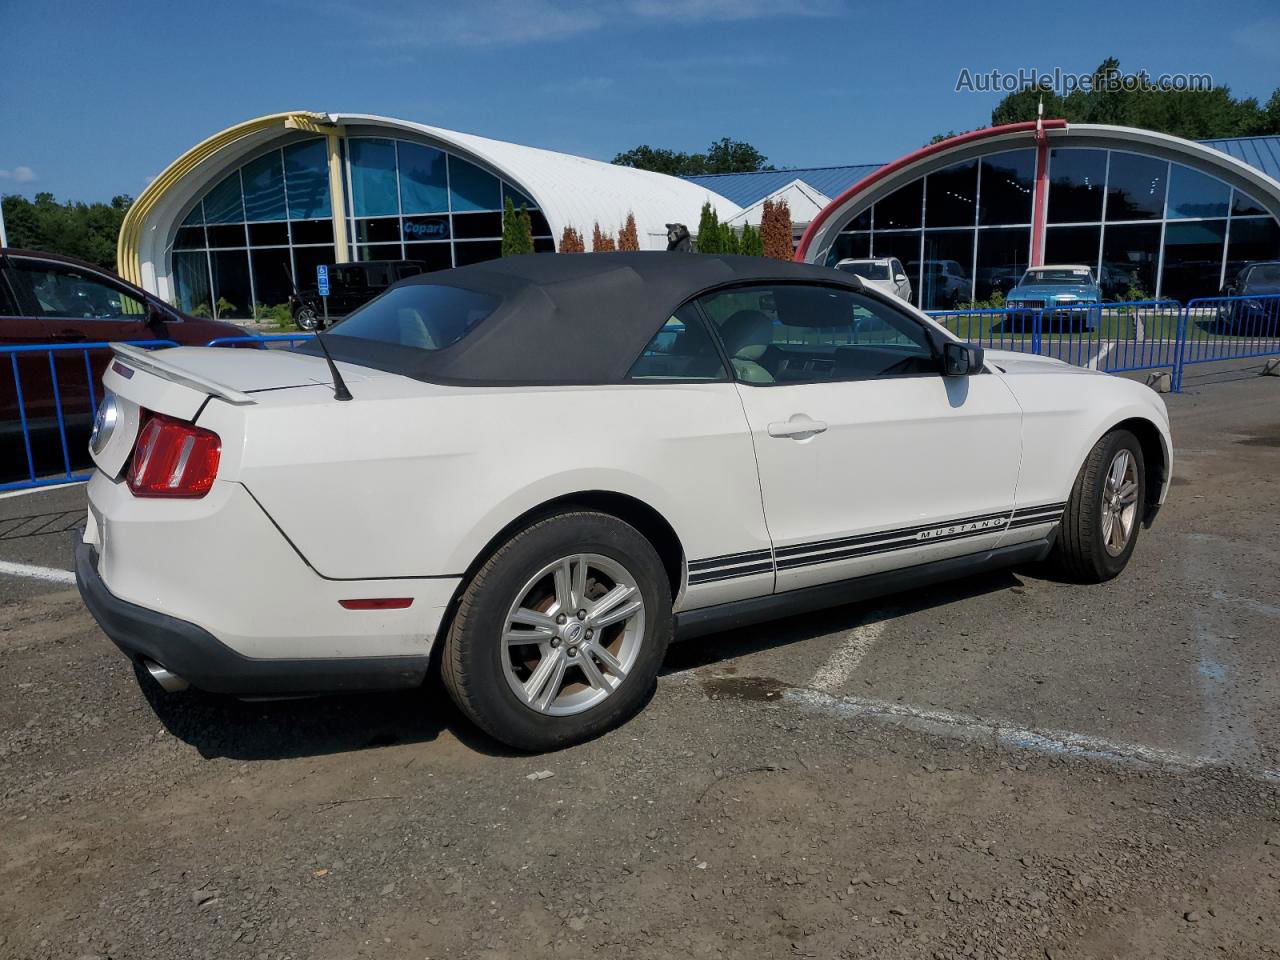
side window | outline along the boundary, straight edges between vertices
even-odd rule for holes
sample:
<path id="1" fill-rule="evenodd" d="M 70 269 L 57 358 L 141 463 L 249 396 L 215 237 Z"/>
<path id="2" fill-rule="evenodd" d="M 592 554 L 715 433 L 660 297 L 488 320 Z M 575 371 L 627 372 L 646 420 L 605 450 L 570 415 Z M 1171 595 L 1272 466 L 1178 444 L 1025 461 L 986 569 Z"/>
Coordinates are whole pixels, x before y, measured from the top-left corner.
<path id="1" fill-rule="evenodd" d="M 684 305 L 671 316 L 645 348 L 630 370 L 628 377 L 633 380 L 695 380 L 722 381 L 727 379 L 723 362 L 693 305 Z"/>
<path id="2" fill-rule="evenodd" d="M 778 285 L 731 288 L 704 296 L 698 301 L 711 320 L 739 382 L 760 385 L 872 379 L 905 376 L 940 375 L 940 367 L 927 331 L 918 320 L 859 293 L 839 288 L 808 285 Z"/>
<path id="3" fill-rule="evenodd" d="M 10 263 L 9 276 L 30 305 L 34 315 L 49 318 L 108 319 L 138 318 L 146 314 L 142 301 L 120 288 L 108 284 L 94 275 L 71 266 L 13 259 Z"/>
<path id="4" fill-rule="evenodd" d="M 21 314 L 11 293 L 7 276 L 2 262 L 0 262 L 0 316 L 15 317 Z"/>

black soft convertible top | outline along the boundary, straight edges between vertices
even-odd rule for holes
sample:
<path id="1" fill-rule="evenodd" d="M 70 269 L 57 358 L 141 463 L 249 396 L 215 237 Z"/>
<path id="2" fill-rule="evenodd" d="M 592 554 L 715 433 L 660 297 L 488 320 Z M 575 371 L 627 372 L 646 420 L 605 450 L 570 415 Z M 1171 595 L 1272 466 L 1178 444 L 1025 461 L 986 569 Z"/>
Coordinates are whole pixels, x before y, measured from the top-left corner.
<path id="1" fill-rule="evenodd" d="M 396 284 L 398 290 L 441 284 L 488 295 L 500 301 L 492 313 L 456 343 L 439 350 L 425 350 L 336 335 L 324 340 L 335 358 L 432 382 L 478 384 L 601 384 L 621 381 L 647 343 L 682 304 L 707 290 L 742 282 L 817 282 L 861 291 L 858 278 L 824 267 L 759 257 L 655 252 L 596 254 L 538 254 L 510 257 L 414 277 Z M 303 350 L 317 352 L 310 344 Z"/>

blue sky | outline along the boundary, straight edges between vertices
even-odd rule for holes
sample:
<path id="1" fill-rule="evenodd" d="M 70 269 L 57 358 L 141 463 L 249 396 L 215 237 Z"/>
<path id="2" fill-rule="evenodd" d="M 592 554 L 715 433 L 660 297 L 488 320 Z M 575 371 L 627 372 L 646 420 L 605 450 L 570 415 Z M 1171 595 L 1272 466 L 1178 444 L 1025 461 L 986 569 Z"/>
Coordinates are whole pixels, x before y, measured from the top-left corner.
<path id="1" fill-rule="evenodd" d="M 241 0 L 92 2 L 0 0 L 0 191 L 94 200 L 138 191 L 188 146 L 239 120 L 288 109 L 379 113 L 604 159 L 639 143 L 698 151 L 720 136 L 750 141 L 781 167 L 889 161 L 941 132 L 984 126 L 999 95 L 954 92 L 960 70 L 1039 68 L 1087 72 L 1111 54 L 1128 70 L 1207 73 L 1237 94 L 1266 98 L 1280 82 L 1280 14 L 1272 0 L 1145 3 L 1083 0 L 1069 4 L 998 3 L 721 0 L 360 0 Z"/>

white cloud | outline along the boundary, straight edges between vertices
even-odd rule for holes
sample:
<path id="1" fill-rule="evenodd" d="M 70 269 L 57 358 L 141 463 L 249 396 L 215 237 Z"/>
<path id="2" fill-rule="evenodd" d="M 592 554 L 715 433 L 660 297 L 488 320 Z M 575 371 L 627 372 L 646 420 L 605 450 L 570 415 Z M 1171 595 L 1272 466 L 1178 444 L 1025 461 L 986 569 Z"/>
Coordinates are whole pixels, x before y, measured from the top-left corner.
<path id="1" fill-rule="evenodd" d="M 450 3 L 428 10 L 417 4 L 396 1 L 377 9 L 363 8 L 360 17 L 370 30 L 375 42 L 391 46 L 504 46 L 565 38 L 598 29 L 604 22 L 602 15 L 591 7 L 554 0 L 479 0 L 475 2 Z M 339 10 L 347 13 L 351 8 L 344 5 Z"/>
<path id="2" fill-rule="evenodd" d="M 675 22 L 720 22 L 789 17 L 834 17 L 845 11 L 847 0 L 798 0 L 782 7 L 773 0 L 472 0 L 428 5 L 407 0 L 385 0 L 381 4 L 362 7 L 361 19 L 375 44 L 389 46 L 432 47 L 455 46 L 511 46 L 562 39 L 593 32 L 606 27 Z M 334 17 L 349 16 L 350 6 L 333 4 L 327 8 Z"/>
<path id="3" fill-rule="evenodd" d="M 0 168 L 0 180 L 11 180 L 16 183 L 28 183 L 37 179 L 35 172 L 28 166 L 20 165 L 10 169 L 6 169 Z"/>
<path id="4" fill-rule="evenodd" d="M 843 0 L 801 0 L 780 6 L 775 0 L 627 0 L 624 7 L 637 16 L 651 19 L 689 21 L 722 21 L 788 17 L 829 17 L 838 15 L 844 11 Z"/>

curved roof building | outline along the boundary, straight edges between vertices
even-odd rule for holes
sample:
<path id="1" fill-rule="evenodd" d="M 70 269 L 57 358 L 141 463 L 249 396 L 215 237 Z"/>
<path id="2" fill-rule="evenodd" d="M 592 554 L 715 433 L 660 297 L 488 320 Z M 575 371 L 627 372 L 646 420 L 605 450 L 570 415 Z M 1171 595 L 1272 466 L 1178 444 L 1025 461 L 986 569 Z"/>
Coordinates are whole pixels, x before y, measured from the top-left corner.
<path id="1" fill-rule="evenodd" d="M 594 224 L 613 234 L 634 213 L 641 249 L 665 249 L 667 222 L 696 227 L 703 203 L 711 203 L 723 224 L 757 223 L 764 198 L 790 199 L 798 238 L 796 258 L 826 265 L 846 257 L 896 257 L 909 272 L 918 304 L 928 309 L 997 302 L 1030 264 L 1091 264 L 1107 298 L 1159 297 L 1181 301 L 1216 294 L 1243 262 L 1280 258 L 1280 137 L 1196 142 L 1145 130 L 1044 120 L 974 131 L 928 146 L 889 163 L 678 178 L 392 118 L 370 115 L 291 112 L 250 120 L 210 137 L 173 162 L 139 197 L 126 218 L 119 240 L 119 272 L 188 311 L 238 319 L 287 301 L 295 286 L 314 286 L 316 265 L 353 260 L 415 260 L 434 270 L 499 257 L 504 198 L 530 209 L 536 250 L 554 251 L 566 226 L 590 238 Z"/>
<path id="2" fill-rule="evenodd" d="M 146 188 L 128 214 L 119 238 L 118 259 L 120 274 L 187 310 L 234 318 L 251 317 L 254 307 L 286 303 L 294 285 L 313 285 L 316 265 L 353 260 L 419 260 L 434 270 L 498 257 L 505 197 L 530 209 L 537 250 L 554 250 L 565 227 L 574 227 L 589 240 L 594 225 L 615 236 L 629 214 L 635 214 L 641 249 L 666 249 L 666 222 L 697 223 L 703 203 L 711 202 L 722 220 L 735 216 L 742 208 L 707 188 L 683 179 L 397 119 L 371 115 L 290 112 L 254 119 L 220 132 L 183 154 Z"/>
<path id="3" fill-rule="evenodd" d="M 1029 264 L 1062 263 L 1091 265 L 1108 299 L 1160 297 L 1184 302 L 1195 297 L 1216 295 L 1235 270 L 1248 261 L 1280 258 L 1280 182 L 1264 160 L 1270 153 L 1248 139 L 1199 143 L 1147 130 L 1046 120 L 974 131 L 933 144 L 857 178 L 812 219 L 797 245 L 797 259 L 829 264 L 846 257 L 897 257 L 907 268 L 919 305 L 927 309 L 946 309 L 974 302 L 987 302 L 1009 290 Z"/>

